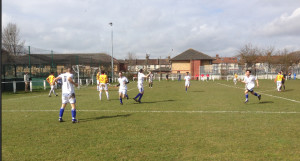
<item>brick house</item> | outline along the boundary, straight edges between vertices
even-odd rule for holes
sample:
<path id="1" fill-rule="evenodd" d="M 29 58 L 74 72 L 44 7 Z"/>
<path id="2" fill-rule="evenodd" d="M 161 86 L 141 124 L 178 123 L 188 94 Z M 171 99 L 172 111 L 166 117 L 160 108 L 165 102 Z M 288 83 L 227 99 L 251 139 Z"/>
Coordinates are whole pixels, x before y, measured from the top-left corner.
<path id="1" fill-rule="evenodd" d="M 225 74 L 233 74 L 239 71 L 238 60 L 238 58 L 236 57 L 219 57 L 218 53 L 212 63 L 212 73 L 216 74 L 220 74 L 224 71 L 228 72 Z"/>
<path id="2" fill-rule="evenodd" d="M 197 75 L 200 75 L 200 66 L 211 65 L 214 58 L 211 57 L 201 52 L 197 51 L 193 49 L 189 49 L 171 59 L 172 67 L 171 72 L 174 74 L 179 74 L 179 73 L 183 74 L 187 72 L 189 72 L 191 76 L 196 78 Z"/>

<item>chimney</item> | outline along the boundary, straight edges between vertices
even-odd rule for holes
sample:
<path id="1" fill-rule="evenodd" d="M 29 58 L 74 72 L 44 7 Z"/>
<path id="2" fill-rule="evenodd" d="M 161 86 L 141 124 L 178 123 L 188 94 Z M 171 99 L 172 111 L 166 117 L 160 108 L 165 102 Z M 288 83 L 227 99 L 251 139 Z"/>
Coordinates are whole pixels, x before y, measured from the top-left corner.
<path id="1" fill-rule="evenodd" d="M 219 58 L 219 54 L 216 54 L 216 58 Z"/>

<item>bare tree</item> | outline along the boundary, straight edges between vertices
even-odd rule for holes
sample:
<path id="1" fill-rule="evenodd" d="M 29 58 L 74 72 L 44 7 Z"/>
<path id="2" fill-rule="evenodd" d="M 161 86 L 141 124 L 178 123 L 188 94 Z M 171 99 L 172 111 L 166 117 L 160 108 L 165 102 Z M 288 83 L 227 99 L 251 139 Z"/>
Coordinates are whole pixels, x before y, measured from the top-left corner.
<path id="1" fill-rule="evenodd" d="M 299 64 L 300 62 L 300 51 L 295 51 L 293 52 L 292 52 L 288 55 L 291 56 L 293 59 L 295 64 Z"/>
<path id="2" fill-rule="evenodd" d="M 135 71 L 136 63 L 137 62 L 135 62 L 137 58 L 135 54 L 130 52 L 128 52 L 127 56 L 128 57 L 124 59 L 127 59 L 128 64 L 129 68 L 128 70 L 131 71 Z"/>
<path id="3" fill-rule="evenodd" d="M 17 25 L 13 23 L 8 23 L 6 27 L 3 29 L 2 34 L 2 45 L 3 49 L 9 52 L 9 54 L 16 55 L 18 55 L 24 53 L 24 47 L 25 41 L 20 39 L 20 31 Z"/>
<path id="4" fill-rule="evenodd" d="M 290 52 L 286 49 L 282 49 L 284 50 L 279 50 L 277 55 L 279 56 L 278 64 L 280 64 L 281 69 L 279 70 L 285 71 L 283 72 L 288 73 L 289 69 L 293 66 L 293 64 L 297 63 L 297 59 L 296 55 L 290 54 L 289 54 Z"/>
<path id="5" fill-rule="evenodd" d="M 251 43 L 248 44 L 247 44 L 238 51 L 238 53 L 237 57 L 238 57 L 240 61 L 238 62 L 242 65 L 246 65 L 246 69 L 248 69 L 250 68 L 255 70 L 254 72 L 257 72 L 255 66 L 258 61 L 259 56 L 260 58 L 261 52 L 257 47 L 253 47 Z"/>
<path id="6" fill-rule="evenodd" d="M 266 63 L 268 71 L 267 69 L 267 71 L 270 72 L 272 68 L 272 67 L 275 63 L 274 56 L 274 51 L 275 51 L 274 47 L 270 47 L 266 49 L 265 49 L 262 51 L 263 55 L 263 63 Z"/>

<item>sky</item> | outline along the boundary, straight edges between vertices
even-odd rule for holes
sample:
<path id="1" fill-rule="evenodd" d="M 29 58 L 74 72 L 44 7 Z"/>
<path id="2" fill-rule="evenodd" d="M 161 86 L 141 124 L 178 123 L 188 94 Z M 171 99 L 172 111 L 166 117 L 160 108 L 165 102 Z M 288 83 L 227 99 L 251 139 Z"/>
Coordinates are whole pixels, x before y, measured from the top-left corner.
<path id="1" fill-rule="evenodd" d="M 300 51 L 300 0 L 194 0 L 73 0 L 2 0 L 2 29 L 9 23 L 16 23 L 20 30 L 21 39 L 25 40 L 25 45 L 41 49 L 53 50 L 57 53 L 96 53 L 103 52 L 111 55 L 113 41 L 113 57 L 120 59 L 127 58 L 129 52 L 141 59 L 148 53 L 151 59 L 173 57 L 191 48 L 214 57 L 217 54 L 224 57 L 236 56 L 239 50 L 247 44 L 263 48 L 273 47 L 278 50 L 285 49 L 289 51 Z M 111 21 L 113 25 L 109 25 Z"/>

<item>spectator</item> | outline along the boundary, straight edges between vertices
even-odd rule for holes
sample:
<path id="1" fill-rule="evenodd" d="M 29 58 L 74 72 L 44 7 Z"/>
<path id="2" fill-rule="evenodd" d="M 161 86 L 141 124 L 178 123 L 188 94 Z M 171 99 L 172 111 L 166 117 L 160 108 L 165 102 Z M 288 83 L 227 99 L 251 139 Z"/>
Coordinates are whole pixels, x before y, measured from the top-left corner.
<path id="1" fill-rule="evenodd" d="M 25 72 L 24 76 L 25 88 L 25 92 L 28 92 L 28 88 L 30 81 L 30 79 L 28 73 L 29 72 Z"/>
<path id="2" fill-rule="evenodd" d="M 209 74 L 207 74 L 206 76 L 207 78 L 207 82 L 209 79 Z"/>
<path id="3" fill-rule="evenodd" d="M 296 73 L 294 73 L 294 80 L 296 80 Z"/>
<path id="4" fill-rule="evenodd" d="M 181 81 L 181 75 L 182 74 L 178 73 L 178 81 Z"/>
<path id="5" fill-rule="evenodd" d="M 201 74 L 201 80 L 204 81 L 204 74 Z"/>

